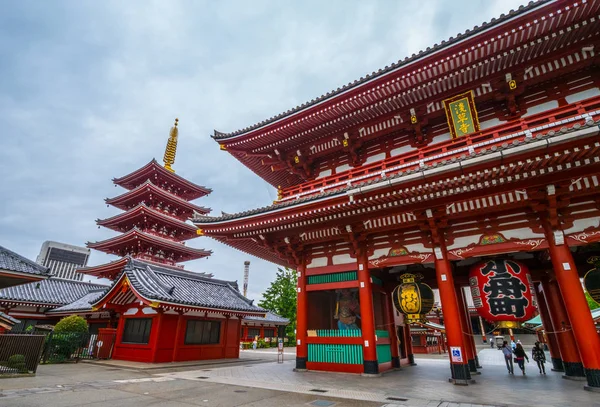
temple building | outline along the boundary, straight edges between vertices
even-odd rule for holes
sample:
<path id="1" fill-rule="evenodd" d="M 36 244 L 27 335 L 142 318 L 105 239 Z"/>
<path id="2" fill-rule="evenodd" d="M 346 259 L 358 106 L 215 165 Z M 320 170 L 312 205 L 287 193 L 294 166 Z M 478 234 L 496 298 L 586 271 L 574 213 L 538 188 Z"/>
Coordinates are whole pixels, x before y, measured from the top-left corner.
<path id="1" fill-rule="evenodd" d="M 200 235 L 196 227 L 185 221 L 195 214 L 208 214 L 210 210 L 190 202 L 209 194 L 212 190 L 195 184 L 176 174 L 172 168 L 175 158 L 178 134 L 177 119 L 168 139 L 163 166 L 155 160 L 127 175 L 112 180 L 115 184 L 127 190 L 123 194 L 106 200 L 106 203 L 124 211 L 108 219 L 97 220 L 97 224 L 119 232 L 117 236 L 98 242 L 87 243 L 89 248 L 120 256 L 118 260 L 102 265 L 80 268 L 79 273 L 112 280 L 112 284 L 108 289 L 89 292 L 72 303 L 54 309 L 50 314 L 57 316 L 74 314 L 107 316 L 109 328 L 100 329 L 104 333 L 113 331 L 117 334 L 111 358 L 145 362 L 164 362 L 238 357 L 241 323 L 243 317 L 262 317 L 267 313 L 240 294 L 237 282 L 218 280 L 208 274 L 189 272 L 179 263 L 210 256 L 210 251 L 188 247 L 185 242 Z"/>
<path id="2" fill-rule="evenodd" d="M 220 147 L 278 190 L 278 198 L 272 205 L 217 217 L 196 213 L 193 220 L 206 236 L 298 272 L 297 370 L 318 370 L 376 374 L 411 363 L 412 352 L 411 327 L 423 320 L 422 309 L 431 307 L 431 296 L 420 298 L 426 287 L 439 289 L 452 383 L 468 384 L 479 367 L 463 289 L 469 287 L 479 316 L 493 325 L 513 329 L 539 312 L 548 333 L 553 367 L 568 376 L 585 378 L 587 390 L 600 388 L 600 342 L 580 280 L 597 262 L 600 245 L 600 153 L 600 75 L 596 64 L 600 32 L 600 1 L 541 0 L 522 7 L 281 114 L 237 131 L 213 133 Z M 393 314 L 400 306 L 405 308 L 399 319 Z"/>
<path id="3" fill-rule="evenodd" d="M 252 341 L 256 338 L 266 339 L 281 338 L 285 337 L 285 327 L 290 323 L 289 319 L 280 316 L 270 311 L 263 316 L 256 317 L 247 317 L 242 322 L 241 337 L 241 341 Z"/>
<path id="4" fill-rule="evenodd" d="M 10 250 L 0 246 L 0 289 L 26 283 L 38 281 L 49 278 L 50 276 L 49 269 L 34 262 Z"/>

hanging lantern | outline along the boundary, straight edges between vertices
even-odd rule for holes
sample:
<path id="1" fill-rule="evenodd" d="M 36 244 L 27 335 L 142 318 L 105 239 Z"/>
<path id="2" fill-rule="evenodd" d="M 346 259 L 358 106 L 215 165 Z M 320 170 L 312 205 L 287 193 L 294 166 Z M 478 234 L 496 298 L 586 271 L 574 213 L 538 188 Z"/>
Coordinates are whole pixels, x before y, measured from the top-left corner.
<path id="1" fill-rule="evenodd" d="M 600 304 L 600 257 L 594 256 L 589 258 L 587 262 L 595 266 L 595 267 L 587 272 L 584 277 L 584 285 L 587 292 L 590 296 L 595 302 Z"/>
<path id="2" fill-rule="evenodd" d="M 494 259 L 475 264 L 471 269 L 469 277 L 469 282 L 475 308 L 480 316 L 491 322 L 497 323 L 500 328 L 518 328 L 521 322 L 531 319 L 535 313 L 537 305 L 533 294 L 534 290 L 530 274 L 526 266 L 516 261 L 505 259 Z"/>
<path id="3" fill-rule="evenodd" d="M 433 307 L 434 301 L 434 297 L 433 290 L 427 284 L 420 282 L 423 276 L 407 273 L 400 276 L 402 284 L 396 287 L 392 293 L 392 297 L 395 309 L 404 315 L 408 323 L 425 321 L 427 315 Z"/>

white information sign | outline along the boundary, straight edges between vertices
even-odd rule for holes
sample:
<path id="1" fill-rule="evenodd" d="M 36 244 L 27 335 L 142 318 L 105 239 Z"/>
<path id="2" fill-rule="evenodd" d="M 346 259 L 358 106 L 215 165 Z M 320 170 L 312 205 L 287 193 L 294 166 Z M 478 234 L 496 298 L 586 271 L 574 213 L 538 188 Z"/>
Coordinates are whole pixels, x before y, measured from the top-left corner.
<path id="1" fill-rule="evenodd" d="M 463 360 L 462 351 L 460 347 L 450 347 L 451 357 L 451 362 L 459 363 L 463 363 Z"/>

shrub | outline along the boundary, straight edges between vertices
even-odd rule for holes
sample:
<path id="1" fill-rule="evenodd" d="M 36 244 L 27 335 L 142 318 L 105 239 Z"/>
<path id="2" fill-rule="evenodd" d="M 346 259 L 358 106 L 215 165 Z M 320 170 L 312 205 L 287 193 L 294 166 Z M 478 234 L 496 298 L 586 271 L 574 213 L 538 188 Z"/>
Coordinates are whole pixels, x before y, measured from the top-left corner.
<path id="1" fill-rule="evenodd" d="M 79 316 L 75 315 L 71 315 L 60 320 L 56 325 L 54 329 L 54 333 L 84 333 L 88 332 L 88 327 L 87 323 L 85 319 Z"/>
<path id="2" fill-rule="evenodd" d="M 11 356 L 10 356 L 7 362 L 6 366 L 9 368 L 15 369 L 20 373 L 27 373 L 29 372 L 27 367 L 26 367 L 24 355 L 16 354 Z"/>

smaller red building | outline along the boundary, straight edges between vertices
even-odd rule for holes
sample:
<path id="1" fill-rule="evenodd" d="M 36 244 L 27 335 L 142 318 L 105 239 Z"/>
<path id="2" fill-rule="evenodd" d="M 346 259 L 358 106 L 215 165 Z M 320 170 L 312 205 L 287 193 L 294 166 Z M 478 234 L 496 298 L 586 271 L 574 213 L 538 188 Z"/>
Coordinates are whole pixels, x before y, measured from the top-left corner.
<path id="1" fill-rule="evenodd" d="M 285 330 L 285 327 L 289 324 L 289 320 L 271 312 L 267 312 L 264 316 L 244 318 L 242 322 L 241 337 L 241 341 L 251 341 L 257 337 L 262 339 L 269 338 L 281 337 L 285 336 L 284 333 L 279 330 Z"/>

